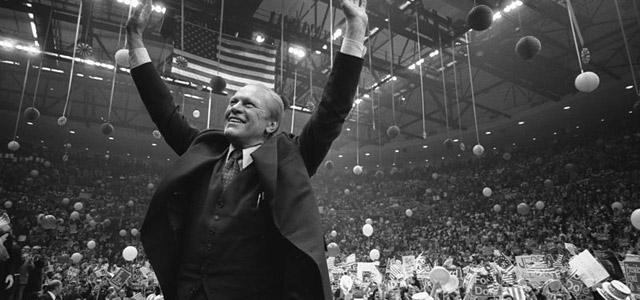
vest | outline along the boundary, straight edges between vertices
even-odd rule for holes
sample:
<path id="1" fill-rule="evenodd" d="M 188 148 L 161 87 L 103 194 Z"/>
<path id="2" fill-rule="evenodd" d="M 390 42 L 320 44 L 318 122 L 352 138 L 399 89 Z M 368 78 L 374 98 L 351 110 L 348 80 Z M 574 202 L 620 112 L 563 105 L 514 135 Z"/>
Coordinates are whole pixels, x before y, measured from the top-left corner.
<path id="1" fill-rule="evenodd" d="M 283 273 L 279 265 L 282 261 L 280 248 L 286 240 L 279 234 L 273 222 L 267 202 L 263 197 L 256 170 L 253 164 L 242 170 L 232 181 L 226 191 L 222 192 L 222 170 L 225 160 L 219 160 L 212 169 L 205 168 L 199 188 L 193 192 L 192 200 L 183 240 L 183 253 L 178 276 L 178 291 L 179 299 L 186 300 L 201 287 L 209 299 L 281 299 L 277 292 L 281 290 Z"/>

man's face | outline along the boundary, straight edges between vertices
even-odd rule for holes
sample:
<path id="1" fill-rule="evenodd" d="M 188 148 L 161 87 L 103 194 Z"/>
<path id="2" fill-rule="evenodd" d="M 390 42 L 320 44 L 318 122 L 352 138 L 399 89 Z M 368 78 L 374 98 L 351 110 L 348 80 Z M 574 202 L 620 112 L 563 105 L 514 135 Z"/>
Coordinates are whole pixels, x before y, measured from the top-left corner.
<path id="1" fill-rule="evenodd" d="M 265 99 L 262 92 L 258 87 L 249 85 L 242 88 L 230 99 L 229 104 L 225 112 L 225 119 L 226 123 L 224 131 L 225 136 L 230 139 L 234 146 L 243 148 L 256 145 L 262 143 L 266 137 L 266 133 L 275 130 L 276 122 L 269 120 L 268 108 L 275 103 L 269 103 L 270 99 Z"/>

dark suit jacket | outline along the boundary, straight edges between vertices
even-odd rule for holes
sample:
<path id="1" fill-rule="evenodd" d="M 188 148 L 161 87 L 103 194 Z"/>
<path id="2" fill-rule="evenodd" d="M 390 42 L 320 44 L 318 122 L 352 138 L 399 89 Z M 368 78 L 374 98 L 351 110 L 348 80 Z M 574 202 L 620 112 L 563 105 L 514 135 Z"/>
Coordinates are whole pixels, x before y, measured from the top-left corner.
<path id="1" fill-rule="evenodd" d="M 55 300 L 55 298 L 52 298 L 50 294 L 47 292 L 43 292 L 42 295 L 38 296 L 37 300 Z"/>
<path id="2" fill-rule="evenodd" d="M 286 299 L 299 299 L 307 291 L 318 291 L 317 299 L 332 299 L 325 255 L 323 232 L 320 217 L 309 179 L 314 174 L 326 155 L 332 143 L 338 136 L 352 105 L 363 62 L 361 58 L 338 53 L 319 105 L 299 136 L 284 133 L 280 133 L 267 140 L 252 156 L 268 204 L 275 224 L 279 231 L 292 245 L 283 263 L 285 274 L 283 293 Z M 131 74 L 149 114 L 169 145 L 180 157 L 158 186 L 153 196 L 141 229 L 141 240 L 167 300 L 177 300 L 175 296 L 181 237 L 179 233 L 183 226 L 189 201 L 179 192 L 190 186 L 189 175 L 224 159 L 223 154 L 230 144 L 221 130 L 206 130 L 201 132 L 190 126 L 175 104 L 170 93 L 151 63 L 147 63 L 131 70 Z"/>

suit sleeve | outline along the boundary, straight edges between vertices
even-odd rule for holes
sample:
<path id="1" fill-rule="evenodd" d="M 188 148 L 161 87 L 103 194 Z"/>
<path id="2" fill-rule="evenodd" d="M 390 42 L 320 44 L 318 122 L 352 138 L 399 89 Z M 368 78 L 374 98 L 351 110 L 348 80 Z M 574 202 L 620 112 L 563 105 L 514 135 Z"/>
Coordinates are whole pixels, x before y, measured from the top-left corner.
<path id="1" fill-rule="evenodd" d="M 172 96 L 168 88 L 160 77 L 152 63 L 146 63 L 131 70 L 131 74 L 142 100 L 152 120 L 156 125 L 167 143 L 178 155 L 182 155 L 199 132 L 196 128 L 192 127 L 182 113 L 179 112 L 179 107 L 175 104 Z"/>
<path id="2" fill-rule="evenodd" d="M 351 109 L 353 104 L 359 78 L 364 59 L 338 52 L 334 61 L 333 67 L 323 91 L 320 103 L 308 122 L 303 128 L 298 140 L 298 145 L 306 167 L 309 176 L 313 175 L 331 147 L 331 143 L 338 137 L 342 129 L 343 124 Z"/>

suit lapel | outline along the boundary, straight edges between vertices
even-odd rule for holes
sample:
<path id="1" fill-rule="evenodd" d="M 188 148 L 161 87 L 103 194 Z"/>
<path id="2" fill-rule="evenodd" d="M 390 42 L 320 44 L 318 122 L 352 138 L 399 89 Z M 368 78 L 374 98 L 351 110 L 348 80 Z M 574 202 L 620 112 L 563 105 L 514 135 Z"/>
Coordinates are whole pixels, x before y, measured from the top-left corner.
<path id="1" fill-rule="evenodd" d="M 277 137 L 269 139 L 255 151 L 251 155 L 255 165 L 267 199 L 273 199 L 276 187 L 277 178 L 278 156 L 277 145 L 276 141 Z"/>

